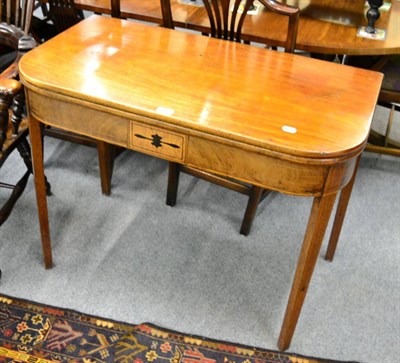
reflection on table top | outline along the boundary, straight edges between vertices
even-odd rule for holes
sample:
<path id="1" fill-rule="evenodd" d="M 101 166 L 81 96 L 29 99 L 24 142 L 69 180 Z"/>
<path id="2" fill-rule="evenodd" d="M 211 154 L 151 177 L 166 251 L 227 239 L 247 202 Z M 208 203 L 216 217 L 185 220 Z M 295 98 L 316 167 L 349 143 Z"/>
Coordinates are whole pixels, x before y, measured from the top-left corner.
<path id="1" fill-rule="evenodd" d="M 382 12 L 380 18 L 376 23 L 376 28 L 386 29 L 386 40 L 374 40 L 357 37 L 358 26 L 367 24 L 365 13 L 368 8 L 363 0 L 285 0 L 286 4 L 300 7 L 301 12 L 297 42 L 296 48 L 300 50 L 329 54 L 368 55 L 400 53 L 400 2 L 393 0 L 391 8 L 388 12 Z M 287 20 L 284 16 L 269 12 L 264 9 L 256 15 L 249 15 L 244 26 L 243 35 L 244 40 L 259 42 L 275 46 L 283 45 Z M 173 15 L 177 26 L 205 32 L 210 28 L 204 7 L 181 4 L 176 0 L 172 0 Z M 121 0 L 121 17 L 157 23 L 161 23 L 161 13 L 159 0 Z M 110 0 L 75 0 L 76 4 L 80 9 L 110 14 Z"/>

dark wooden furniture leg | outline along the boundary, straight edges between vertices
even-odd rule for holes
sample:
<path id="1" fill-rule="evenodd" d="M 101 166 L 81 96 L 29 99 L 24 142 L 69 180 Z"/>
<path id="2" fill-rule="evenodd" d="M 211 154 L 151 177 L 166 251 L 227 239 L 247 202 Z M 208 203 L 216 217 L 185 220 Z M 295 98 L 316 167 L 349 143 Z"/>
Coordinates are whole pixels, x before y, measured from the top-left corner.
<path id="1" fill-rule="evenodd" d="M 167 197 L 166 204 L 170 206 L 175 206 L 177 198 L 177 193 L 179 182 L 179 176 L 180 174 L 179 169 L 180 165 L 177 163 L 171 162 L 169 163 L 168 180 L 168 184 Z"/>
<path id="2" fill-rule="evenodd" d="M 327 249 L 325 257 L 326 261 L 332 261 L 335 253 L 338 241 L 344 220 L 347 208 L 350 198 L 356 176 L 361 155 L 357 159 L 354 172 L 352 177 L 348 184 L 341 191 L 340 195 L 333 225 Z"/>
<path id="3" fill-rule="evenodd" d="M 249 197 L 244 216 L 241 225 L 240 234 L 247 236 L 250 232 L 251 228 L 257 209 L 262 197 L 263 192 L 262 188 L 256 186 L 252 186 L 249 192 Z"/>
<path id="4" fill-rule="evenodd" d="M 113 169 L 115 153 L 114 147 L 107 143 L 103 141 L 97 141 L 98 156 L 100 173 L 101 179 L 101 188 L 103 194 L 109 196 L 111 193 L 111 184 Z"/>
<path id="5" fill-rule="evenodd" d="M 49 226 L 47 201 L 46 196 L 46 187 L 44 171 L 42 130 L 43 125 L 30 114 L 29 121 L 30 137 L 31 141 L 32 157 L 34 172 L 34 178 L 39 220 L 42 243 L 42 248 L 44 256 L 44 260 L 45 268 L 48 269 L 53 266 L 51 246 Z"/>
<path id="6" fill-rule="evenodd" d="M 0 186 L 3 187 L 13 189 L 10 197 L 0 210 L 0 226 L 8 219 L 15 204 L 19 198 L 22 194 L 25 188 L 31 172 L 28 169 L 16 185 L 9 185 L 4 183 L 0 183 Z"/>

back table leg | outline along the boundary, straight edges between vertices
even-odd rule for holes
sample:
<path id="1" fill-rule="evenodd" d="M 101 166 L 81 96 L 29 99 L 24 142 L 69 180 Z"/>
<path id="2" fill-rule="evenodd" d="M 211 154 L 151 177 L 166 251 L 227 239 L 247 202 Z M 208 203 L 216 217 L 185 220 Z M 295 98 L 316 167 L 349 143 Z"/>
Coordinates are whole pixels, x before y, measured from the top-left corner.
<path id="1" fill-rule="evenodd" d="M 354 183 L 360 160 L 361 153 L 357 160 L 353 175 L 350 181 L 341 191 L 334 221 L 330 238 L 328 246 L 325 257 L 326 261 L 332 261 L 335 253 L 338 241 L 346 212 L 349 201 Z"/>
<path id="2" fill-rule="evenodd" d="M 31 145 L 35 187 L 38 210 L 39 221 L 42 241 L 42 247 L 44 258 L 45 268 L 48 269 L 53 266 L 50 236 L 46 192 L 46 185 L 44 172 L 43 149 L 42 129 L 43 125 L 36 120 L 34 116 L 30 115 L 29 120 L 29 125 Z"/>

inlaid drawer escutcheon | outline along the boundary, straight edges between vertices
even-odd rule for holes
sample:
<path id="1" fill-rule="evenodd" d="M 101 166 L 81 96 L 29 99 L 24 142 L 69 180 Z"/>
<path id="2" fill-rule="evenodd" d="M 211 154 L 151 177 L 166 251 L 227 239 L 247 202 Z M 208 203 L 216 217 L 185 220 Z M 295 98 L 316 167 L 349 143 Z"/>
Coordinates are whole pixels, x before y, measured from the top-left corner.
<path id="1" fill-rule="evenodd" d="M 129 146 L 133 149 L 140 150 L 144 152 L 152 154 L 159 157 L 163 156 L 168 159 L 179 161 L 183 161 L 184 159 L 186 143 L 186 136 L 154 127 L 140 124 L 131 121 L 130 125 Z"/>

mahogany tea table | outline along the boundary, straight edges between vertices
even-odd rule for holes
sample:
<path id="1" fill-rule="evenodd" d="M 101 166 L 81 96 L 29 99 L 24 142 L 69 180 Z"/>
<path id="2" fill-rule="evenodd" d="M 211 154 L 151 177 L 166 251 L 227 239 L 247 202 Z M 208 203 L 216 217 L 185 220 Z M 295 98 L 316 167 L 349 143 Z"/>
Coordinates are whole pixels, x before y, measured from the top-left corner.
<path id="1" fill-rule="evenodd" d="M 331 241 L 337 242 L 360 158 L 366 143 L 382 79 L 379 73 L 299 56 L 148 25 L 94 15 L 28 53 L 20 62 L 20 74 L 27 96 L 37 202 L 45 267 L 53 267 L 44 174 L 42 128 L 49 125 L 134 150 L 288 194 L 314 198 L 287 306 L 278 344 L 282 351 L 289 347 L 307 291 L 327 225 L 336 197 L 340 195 Z"/>

